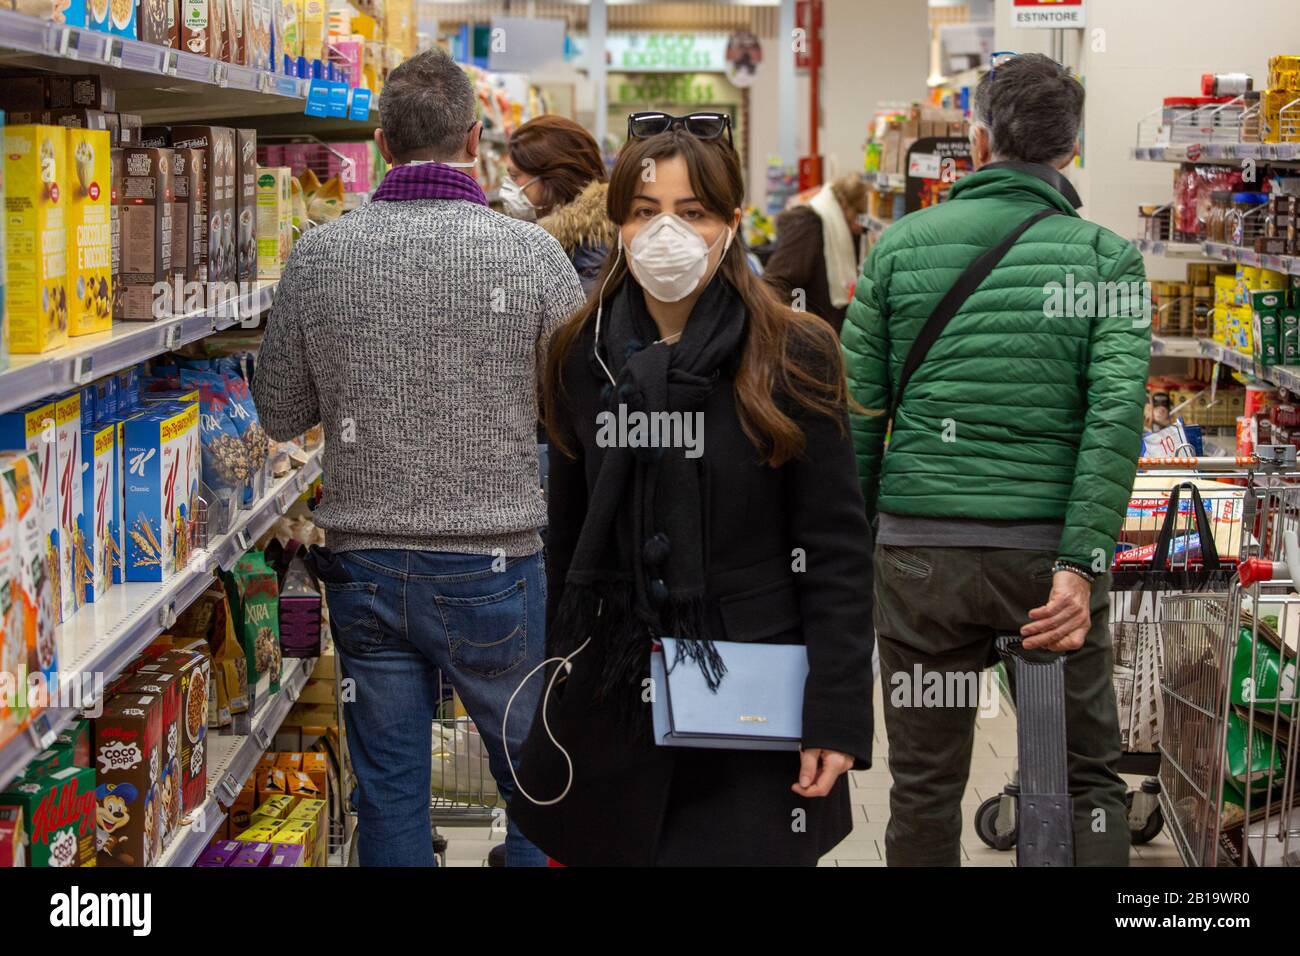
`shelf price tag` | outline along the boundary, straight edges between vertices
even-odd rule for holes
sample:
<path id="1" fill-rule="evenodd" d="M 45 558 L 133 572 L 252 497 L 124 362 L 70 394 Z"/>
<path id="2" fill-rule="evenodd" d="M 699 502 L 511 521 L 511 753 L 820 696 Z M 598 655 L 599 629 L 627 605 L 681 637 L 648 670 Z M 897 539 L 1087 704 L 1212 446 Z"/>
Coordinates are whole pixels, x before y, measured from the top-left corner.
<path id="1" fill-rule="evenodd" d="M 59 51 L 61 55 L 74 60 L 79 58 L 79 52 L 80 34 L 76 33 L 69 29 L 65 29 L 62 34 L 59 45 Z"/>
<path id="2" fill-rule="evenodd" d="M 257 745 L 260 749 L 265 750 L 270 742 L 270 734 L 267 728 L 261 725 L 253 727 L 253 737 Z"/>
<path id="3" fill-rule="evenodd" d="M 358 88 L 352 91 L 351 100 L 348 112 L 348 118 L 353 121 L 366 122 L 369 118 L 372 92 L 368 89 Z"/>
<path id="4" fill-rule="evenodd" d="M 175 350 L 181 343 L 181 324 L 178 322 L 172 324 L 165 329 L 163 347 L 167 350 Z"/>
<path id="5" fill-rule="evenodd" d="M 74 384 L 80 386 L 88 384 L 94 377 L 94 357 L 92 353 L 75 357 L 72 367 L 72 377 Z"/>
<path id="6" fill-rule="evenodd" d="M 39 751 L 46 750 L 56 742 L 57 735 L 49 724 L 49 714 L 42 714 L 32 720 L 29 726 L 31 738 Z"/>
<path id="7" fill-rule="evenodd" d="M 161 62 L 161 71 L 164 75 L 175 76 L 177 72 L 177 66 L 178 58 L 177 51 L 173 49 L 167 49 L 163 51 L 163 56 Z"/>
<path id="8" fill-rule="evenodd" d="M 225 795 L 225 799 L 222 802 L 228 806 L 233 803 L 242 788 L 240 782 L 235 778 L 233 774 L 228 774 L 222 782 L 222 789 Z"/>
<path id="9" fill-rule="evenodd" d="M 123 43 L 121 37 L 111 37 L 105 45 L 104 56 L 104 61 L 114 67 L 120 67 L 122 63 L 123 47 Z"/>
<path id="10" fill-rule="evenodd" d="M 305 115 L 322 118 L 330 115 L 329 108 L 329 85 L 326 81 L 312 80 L 308 86 L 304 111 Z"/>
<path id="11" fill-rule="evenodd" d="M 218 86 L 224 88 L 229 86 L 229 65 L 223 62 L 215 63 L 215 81 Z"/>
<path id="12" fill-rule="evenodd" d="M 348 115 L 349 88 L 346 83 L 325 81 L 328 92 L 328 100 L 327 115 L 333 118 L 347 119 Z"/>
<path id="13" fill-rule="evenodd" d="M 241 555 L 249 549 L 250 543 L 247 531 L 241 528 L 236 534 L 235 541 L 240 554 Z"/>

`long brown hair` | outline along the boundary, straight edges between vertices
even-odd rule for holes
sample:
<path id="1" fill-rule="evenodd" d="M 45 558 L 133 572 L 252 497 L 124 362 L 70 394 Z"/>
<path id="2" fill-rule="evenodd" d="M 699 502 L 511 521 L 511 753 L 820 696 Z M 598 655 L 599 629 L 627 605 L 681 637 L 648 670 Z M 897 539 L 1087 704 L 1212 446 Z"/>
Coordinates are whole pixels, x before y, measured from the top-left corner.
<path id="1" fill-rule="evenodd" d="M 734 387 L 738 414 L 745 435 L 759 451 L 764 462 L 776 468 L 803 453 L 806 441 L 802 428 L 781 406 L 793 406 L 841 421 L 848 399 L 839 344 L 828 324 L 819 318 L 790 308 L 751 271 L 740 236 L 735 237 L 718 270 L 739 294 L 748 314 L 748 325 Z M 643 171 L 656 162 L 680 156 L 685 160 L 694 193 L 707 210 L 729 223 L 744 201 L 744 184 L 737 152 L 720 140 L 702 141 L 682 130 L 673 130 L 642 140 L 632 140 L 622 150 L 611 175 L 607 201 L 609 219 L 620 226 L 628 220 Z M 544 376 L 543 414 L 554 445 L 569 456 L 572 437 L 559 423 L 564 394 L 563 365 L 595 312 L 602 289 L 606 309 L 628 276 L 626 257 L 610 249 L 589 300 L 551 337 Z"/>
<path id="2" fill-rule="evenodd" d="M 605 182 L 606 171 L 599 146 L 590 133 L 575 121 L 560 116 L 544 114 L 523 124 L 512 133 L 508 142 L 510 160 L 518 170 L 530 176 L 539 177 L 544 209 L 570 203 L 593 181 Z"/>

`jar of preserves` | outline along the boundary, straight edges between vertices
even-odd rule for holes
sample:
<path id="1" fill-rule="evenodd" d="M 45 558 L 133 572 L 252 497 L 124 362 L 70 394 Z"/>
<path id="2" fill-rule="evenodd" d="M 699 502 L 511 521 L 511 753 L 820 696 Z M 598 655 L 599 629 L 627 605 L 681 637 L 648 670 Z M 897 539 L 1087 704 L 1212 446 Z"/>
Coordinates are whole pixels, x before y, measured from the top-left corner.
<path id="1" fill-rule="evenodd" d="M 1262 235 L 1263 224 L 1260 210 L 1269 199 L 1266 193 L 1237 192 L 1232 194 L 1232 207 L 1227 216 L 1227 241 L 1236 246 L 1253 246 L 1255 240 Z"/>

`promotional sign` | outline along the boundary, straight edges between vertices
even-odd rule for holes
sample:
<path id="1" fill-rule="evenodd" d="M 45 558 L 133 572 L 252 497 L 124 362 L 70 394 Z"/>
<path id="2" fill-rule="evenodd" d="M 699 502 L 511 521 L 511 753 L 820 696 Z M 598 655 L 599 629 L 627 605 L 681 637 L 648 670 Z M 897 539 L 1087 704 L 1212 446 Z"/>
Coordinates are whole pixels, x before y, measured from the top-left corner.
<path id="1" fill-rule="evenodd" d="M 1014 0 L 1012 11 L 1012 27 L 1045 29 L 1066 28 L 1082 28 L 1086 26 L 1086 7 L 1085 0 Z"/>
<path id="2" fill-rule="evenodd" d="M 724 72 L 727 67 L 727 53 L 729 37 L 725 34 L 648 32 L 631 32 L 627 33 L 610 33 L 606 40 L 609 69 L 613 71 L 632 72 Z"/>
<path id="3" fill-rule="evenodd" d="M 728 41 L 726 52 L 726 76 L 738 88 L 746 88 L 752 85 L 755 81 L 758 68 L 762 61 L 763 53 L 759 39 L 750 31 L 742 30 L 732 34 Z"/>

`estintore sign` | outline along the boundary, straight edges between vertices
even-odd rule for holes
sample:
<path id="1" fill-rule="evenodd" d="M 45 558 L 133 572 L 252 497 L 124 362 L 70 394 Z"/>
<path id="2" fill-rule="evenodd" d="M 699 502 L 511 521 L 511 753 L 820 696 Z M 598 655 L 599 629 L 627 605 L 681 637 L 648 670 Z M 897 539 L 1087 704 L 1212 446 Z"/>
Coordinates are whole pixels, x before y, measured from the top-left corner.
<path id="1" fill-rule="evenodd" d="M 1012 26 L 1019 28 L 1084 28 L 1086 24 L 1085 0 L 1013 0 L 1012 15 Z"/>

